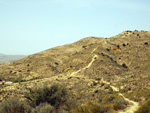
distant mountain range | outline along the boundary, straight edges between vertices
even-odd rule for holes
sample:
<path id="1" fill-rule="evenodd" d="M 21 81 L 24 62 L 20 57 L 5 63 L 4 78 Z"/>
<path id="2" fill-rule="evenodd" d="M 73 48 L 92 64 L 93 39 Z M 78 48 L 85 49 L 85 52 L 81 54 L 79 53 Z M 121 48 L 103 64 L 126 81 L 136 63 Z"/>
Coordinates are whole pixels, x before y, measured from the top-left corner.
<path id="1" fill-rule="evenodd" d="M 0 64 L 11 62 L 16 61 L 20 59 L 25 57 L 25 55 L 7 55 L 0 53 Z"/>

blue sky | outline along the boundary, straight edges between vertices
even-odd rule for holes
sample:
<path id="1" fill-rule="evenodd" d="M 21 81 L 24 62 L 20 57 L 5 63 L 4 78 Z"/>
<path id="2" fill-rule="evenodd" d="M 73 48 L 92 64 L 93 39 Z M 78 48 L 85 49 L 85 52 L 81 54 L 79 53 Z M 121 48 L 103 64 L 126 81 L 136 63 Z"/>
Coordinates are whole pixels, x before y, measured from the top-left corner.
<path id="1" fill-rule="evenodd" d="M 91 36 L 106 37 L 110 37 L 118 34 L 123 31 L 128 30 L 146 30 L 146 31 L 150 30 L 150 0 L 0 0 L 0 53 L 9 54 L 22 54 L 27 55 L 36 53 L 56 46 L 72 43 L 86 37 Z"/>

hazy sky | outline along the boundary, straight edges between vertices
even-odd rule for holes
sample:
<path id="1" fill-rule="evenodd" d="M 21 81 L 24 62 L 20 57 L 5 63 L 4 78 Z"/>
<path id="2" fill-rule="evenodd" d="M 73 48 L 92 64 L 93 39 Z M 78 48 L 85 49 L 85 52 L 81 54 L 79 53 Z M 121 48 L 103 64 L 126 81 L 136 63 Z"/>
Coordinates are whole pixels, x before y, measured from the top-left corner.
<path id="1" fill-rule="evenodd" d="M 107 37 L 113 36 L 118 34 L 123 31 L 128 30 L 150 30 L 150 0 L 0 0 L 0 53 L 9 54 L 22 54 L 26 55 L 31 54 L 45 50 L 53 47 L 70 43 L 77 41 L 82 38 L 90 36 Z"/>

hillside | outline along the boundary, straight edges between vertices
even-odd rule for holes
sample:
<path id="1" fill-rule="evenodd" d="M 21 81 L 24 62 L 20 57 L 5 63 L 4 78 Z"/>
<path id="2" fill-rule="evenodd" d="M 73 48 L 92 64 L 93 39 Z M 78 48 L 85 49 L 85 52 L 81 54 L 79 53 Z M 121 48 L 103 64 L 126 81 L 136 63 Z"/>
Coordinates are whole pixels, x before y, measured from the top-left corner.
<path id="1" fill-rule="evenodd" d="M 25 55 L 7 55 L 0 53 L 0 64 L 11 62 L 16 61 L 20 59 L 25 57 Z"/>
<path id="2" fill-rule="evenodd" d="M 22 93 L 28 92 L 32 89 L 44 83 L 51 84 L 55 83 L 62 84 L 67 87 L 69 94 L 68 98 L 71 102 L 72 99 L 76 100 L 76 103 L 87 106 L 87 101 L 91 101 L 94 105 L 101 104 L 106 107 L 111 106 L 115 106 L 119 99 L 124 99 L 124 109 L 132 112 L 136 111 L 139 106 L 143 103 L 150 99 L 150 68 L 149 70 L 150 62 L 150 31 L 125 31 L 117 35 L 109 38 L 95 37 L 89 37 L 82 39 L 77 42 L 68 45 L 60 46 L 32 55 L 26 57 L 20 60 L 7 64 L 0 65 L 0 76 L 2 80 L 13 81 L 14 83 L 9 86 L 2 85 L 0 91 L 1 94 L 0 101 L 2 101 L 10 97 L 16 96 L 25 99 Z M 113 112 L 122 112 L 122 107 L 121 111 L 113 107 Z"/>

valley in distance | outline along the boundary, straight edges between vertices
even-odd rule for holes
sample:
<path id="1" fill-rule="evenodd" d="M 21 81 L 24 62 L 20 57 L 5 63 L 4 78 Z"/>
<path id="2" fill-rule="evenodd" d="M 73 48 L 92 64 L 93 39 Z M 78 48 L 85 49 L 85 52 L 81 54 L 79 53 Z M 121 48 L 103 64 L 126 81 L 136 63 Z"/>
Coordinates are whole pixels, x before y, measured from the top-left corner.
<path id="1" fill-rule="evenodd" d="M 16 61 L 25 57 L 25 55 L 7 55 L 0 53 L 0 64 L 2 64 L 10 62 Z"/>
<path id="2" fill-rule="evenodd" d="M 136 31 L 125 31 L 115 36 L 109 38 L 97 37 L 88 37 L 80 40 L 74 43 L 56 47 L 31 55 L 25 57 L 19 60 L 12 62 L 0 65 L 0 109 L 0 113 L 150 113 L 150 31 Z"/>

